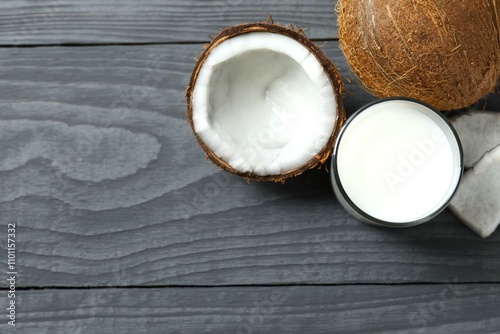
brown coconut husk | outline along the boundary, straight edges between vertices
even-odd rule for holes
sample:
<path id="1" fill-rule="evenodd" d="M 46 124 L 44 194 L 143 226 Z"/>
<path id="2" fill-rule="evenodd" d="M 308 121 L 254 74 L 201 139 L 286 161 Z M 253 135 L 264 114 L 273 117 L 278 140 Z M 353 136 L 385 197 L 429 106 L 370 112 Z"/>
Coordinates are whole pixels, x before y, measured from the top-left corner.
<path id="1" fill-rule="evenodd" d="M 194 69 L 185 95 L 187 103 L 187 117 L 190 125 L 199 144 L 205 153 L 207 158 L 211 160 L 215 165 L 231 173 L 242 177 L 249 181 L 268 181 L 283 182 L 286 178 L 298 176 L 307 170 L 317 167 L 322 166 L 332 153 L 335 142 L 339 132 L 346 118 L 345 111 L 343 105 L 343 84 L 339 74 L 336 68 L 319 47 L 307 38 L 302 29 L 291 26 L 281 26 L 272 22 L 271 16 L 266 23 L 250 23 L 238 25 L 222 30 L 218 35 L 213 38 L 211 42 L 205 45 L 205 49 L 197 59 L 197 63 Z M 301 167 L 276 175 L 258 175 L 251 173 L 238 171 L 217 155 L 205 144 L 195 131 L 193 120 L 193 107 L 192 102 L 193 92 L 200 69 L 209 55 L 218 45 L 231 38 L 251 32 L 267 32 L 280 34 L 291 38 L 302 44 L 305 47 L 314 55 L 322 66 L 332 85 L 337 103 L 335 126 L 327 143 L 314 157 Z"/>
<path id="2" fill-rule="evenodd" d="M 347 0 L 339 0 L 337 7 L 340 45 L 350 67 L 370 93 L 380 97 L 405 96 L 421 100 L 441 110 L 449 110 L 467 107 L 494 90 L 500 74 L 500 0 L 375 0 L 369 1 Z"/>

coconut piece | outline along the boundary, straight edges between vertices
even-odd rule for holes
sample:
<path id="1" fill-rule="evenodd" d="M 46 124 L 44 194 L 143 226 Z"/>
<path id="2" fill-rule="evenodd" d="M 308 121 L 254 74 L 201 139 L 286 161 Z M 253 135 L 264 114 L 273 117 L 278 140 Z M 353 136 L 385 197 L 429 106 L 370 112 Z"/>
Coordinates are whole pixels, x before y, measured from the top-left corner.
<path id="1" fill-rule="evenodd" d="M 450 121 L 458 133 L 463 148 L 464 156 L 464 164 L 466 168 L 473 166 L 484 154 L 500 144 L 500 112 L 482 111 L 471 110 L 470 112 L 464 113 L 451 117 Z"/>
<path id="2" fill-rule="evenodd" d="M 451 202 L 449 207 L 456 216 L 465 224 L 484 239 L 493 233 L 500 223 L 500 145 L 486 153 L 474 166 L 465 173 L 457 191 Z"/>
<path id="3" fill-rule="evenodd" d="M 252 23 L 235 26 L 224 30 L 214 38 L 201 55 L 193 72 L 189 86 L 186 92 L 188 120 L 199 143 L 209 159 L 215 164 L 225 170 L 250 180 L 263 180 L 280 181 L 299 174 L 324 162 L 331 154 L 336 137 L 345 119 L 345 114 L 342 103 L 342 83 L 336 69 L 323 52 L 300 31 L 268 23 Z"/>
<path id="4" fill-rule="evenodd" d="M 499 25 L 500 7 L 498 0 L 426 0 L 412 1 L 390 0 L 339 0 L 337 7 L 340 45 L 350 67 L 370 92 L 379 97 L 404 96 L 419 99 L 441 110 L 451 110 L 463 108 L 471 105 L 494 89 L 500 73 L 500 36 Z"/>

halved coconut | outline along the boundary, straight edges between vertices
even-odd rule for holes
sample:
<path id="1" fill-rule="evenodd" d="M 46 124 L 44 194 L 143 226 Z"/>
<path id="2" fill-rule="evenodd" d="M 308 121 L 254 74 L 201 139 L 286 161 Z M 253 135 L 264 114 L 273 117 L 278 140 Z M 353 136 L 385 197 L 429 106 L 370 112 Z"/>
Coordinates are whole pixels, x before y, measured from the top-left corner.
<path id="1" fill-rule="evenodd" d="M 225 170 L 252 180 L 263 180 L 280 181 L 299 174 L 324 162 L 331 154 L 336 137 L 345 119 L 345 114 L 342 103 L 342 84 L 337 70 L 321 50 L 299 31 L 269 23 L 253 23 L 235 26 L 224 30 L 213 39 L 200 56 L 192 75 L 186 94 L 189 121 L 199 143 L 211 161 Z"/>

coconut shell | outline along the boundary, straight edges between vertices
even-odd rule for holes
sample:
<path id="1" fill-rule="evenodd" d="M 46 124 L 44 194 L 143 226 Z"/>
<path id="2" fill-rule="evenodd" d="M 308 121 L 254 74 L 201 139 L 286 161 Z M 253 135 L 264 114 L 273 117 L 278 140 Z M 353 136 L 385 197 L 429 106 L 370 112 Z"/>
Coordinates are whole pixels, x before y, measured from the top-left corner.
<path id="1" fill-rule="evenodd" d="M 467 107 L 494 90 L 500 74 L 500 0 L 372 0 L 368 1 L 350 0 L 339 0 L 337 7 L 340 45 L 350 67 L 370 93 L 380 97 L 405 96 L 421 100 L 441 110 L 451 110 Z"/>
<path id="2" fill-rule="evenodd" d="M 343 84 L 339 74 L 336 68 L 318 46 L 308 39 L 301 29 L 290 26 L 285 27 L 269 22 L 263 23 L 250 23 L 238 25 L 224 29 L 206 45 L 204 50 L 198 58 L 185 94 L 187 105 L 187 117 L 190 125 L 199 144 L 205 153 L 207 158 L 212 161 L 215 165 L 233 174 L 243 177 L 249 181 L 270 181 L 283 182 L 286 178 L 298 176 L 307 170 L 323 165 L 326 160 L 330 157 L 338 134 L 346 118 L 345 111 L 343 105 Z M 192 101 L 194 89 L 199 72 L 205 61 L 213 50 L 219 45 L 228 39 L 251 32 L 264 32 L 275 33 L 290 37 L 301 44 L 311 52 L 322 66 L 332 85 L 337 104 L 335 126 L 327 143 L 314 157 L 301 167 L 287 171 L 278 175 L 258 175 L 251 173 L 238 171 L 217 155 L 207 146 L 196 132 L 194 127 L 193 116 L 193 105 Z"/>

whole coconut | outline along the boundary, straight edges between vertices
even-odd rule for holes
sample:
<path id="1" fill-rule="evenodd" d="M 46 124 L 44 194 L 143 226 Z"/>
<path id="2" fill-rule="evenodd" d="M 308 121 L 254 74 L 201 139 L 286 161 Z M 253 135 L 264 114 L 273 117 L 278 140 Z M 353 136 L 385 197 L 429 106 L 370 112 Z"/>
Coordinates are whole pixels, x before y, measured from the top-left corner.
<path id="1" fill-rule="evenodd" d="M 379 97 L 406 96 L 421 100 L 441 110 L 459 109 L 471 105 L 494 89 L 500 74 L 500 0 L 339 0 L 337 7 L 340 45 L 349 65 L 368 90 Z"/>

